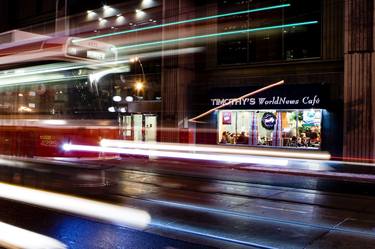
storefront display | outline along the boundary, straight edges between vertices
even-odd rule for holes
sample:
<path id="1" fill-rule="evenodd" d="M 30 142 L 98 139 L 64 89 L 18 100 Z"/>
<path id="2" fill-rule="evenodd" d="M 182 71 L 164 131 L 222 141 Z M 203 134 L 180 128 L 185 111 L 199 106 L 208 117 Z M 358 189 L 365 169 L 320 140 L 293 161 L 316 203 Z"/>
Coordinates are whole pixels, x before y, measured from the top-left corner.
<path id="1" fill-rule="evenodd" d="M 233 144 L 255 146 L 294 147 L 315 149 L 319 149 L 321 141 L 322 109 L 307 109 L 305 110 L 222 110 L 218 111 L 218 137 L 217 142 L 221 144 Z M 226 117 L 231 117 L 231 122 L 227 122 Z"/>

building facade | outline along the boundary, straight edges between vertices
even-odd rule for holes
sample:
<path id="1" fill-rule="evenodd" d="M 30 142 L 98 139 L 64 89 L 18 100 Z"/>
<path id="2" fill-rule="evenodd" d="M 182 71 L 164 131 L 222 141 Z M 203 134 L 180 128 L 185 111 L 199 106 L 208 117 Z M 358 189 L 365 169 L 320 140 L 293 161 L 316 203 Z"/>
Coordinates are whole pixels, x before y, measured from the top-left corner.
<path id="1" fill-rule="evenodd" d="M 209 144 L 235 144 L 241 146 L 266 146 L 330 151 L 334 155 L 341 156 L 344 136 L 343 135 L 344 37 L 344 1 L 314 1 L 308 4 L 297 1 L 212 1 L 203 5 L 196 4 L 193 11 L 197 16 L 220 16 L 204 25 L 196 24 L 194 28 L 198 37 L 203 32 L 221 34 L 246 29 L 251 31 L 237 34 L 229 38 L 216 36 L 203 44 L 205 52 L 194 57 L 194 65 L 189 67 L 184 64 L 176 67 L 174 74 L 190 81 L 181 83 L 177 79 L 169 80 L 163 84 L 174 82 L 174 87 L 165 89 L 162 95 L 173 99 L 163 99 L 163 103 L 176 109 L 174 127 L 190 131 L 190 142 Z M 239 100 L 223 107 L 219 107 L 242 96 L 283 79 L 284 84 L 245 99 Z M 189 120 L 213 108 L 220 108 L 195 122 Z M 185 100 L 176 93 L 188 83 Z M 186 141 L 186 136 L 175 137 L 166 141 Z M 246 14 L 227 14 L 241 12 L 248 10 Z M 202 46 L 198 41 L 193 45 Z M 187 114 L 181 116 L 185 109 Z M 264 123 L 270 121 L 269 125 Z"/>
<path id="2" fill-rule="evenodd" d="M 141 77 L 150 82 L 142 102 L 130 104 L 133 113 L 156 114 L 158 132 L 156 140 L 164 142 L 174 142 L 271 147 L 328 151 L 334 156 L 353 159 L 374 157 L 374 73 L 374 3 L 370 0 L 332 0 L 328 1 L 266 0 L 227 1 L 223 0 L 189 1 L 155 0 L 147 9 L 142 1 L 109 1 L 105 3 L 112 5 L 125 17 L 120 24 L 117 16 L 107 17 L 108 23 L 101 22 L 99 17 L 89 20 L 86 10 L 101 8 L 99 1 L 87 1 L 88 5 L 59 1 L 3 1 L 10 11 L 25 4 L 30 7 L 17 16 L 2 15 L 2 30 L 28 26 L 29 30 L 45 34 L 66 29 L 66 22 L 60 18 L 69 15 L 69 34 L 85 37 L 131 29 L 140 31 L 99 39 L 117 45 L 162 42 L 160 46 L 132 49 L 131 54 L 142 54 L 159 51 L 161 55 L 142 62 L 145 70 L 141 73 L 139 65 L 132 65 L 133 75 L 128 75 L 127 82 L 132 82 Z M 240 97 L 279 81 L 285 83 L 253 95 Z M 179 53 L 171 55 L 171 51 L 183 51 L 183 49 L 194 49 L 195 53 Z M 141 28 L 161 24 L 159 28 L 146 31 Z M 217 109 L 197 119 L 193 118 L 213 109 Z M 125 78 L 117 77 L 118 84 Z M 181 23 L 177 25 L 163 25 L 170 23 Z M 196 20 L 188 23 L 183 21 Z"/>

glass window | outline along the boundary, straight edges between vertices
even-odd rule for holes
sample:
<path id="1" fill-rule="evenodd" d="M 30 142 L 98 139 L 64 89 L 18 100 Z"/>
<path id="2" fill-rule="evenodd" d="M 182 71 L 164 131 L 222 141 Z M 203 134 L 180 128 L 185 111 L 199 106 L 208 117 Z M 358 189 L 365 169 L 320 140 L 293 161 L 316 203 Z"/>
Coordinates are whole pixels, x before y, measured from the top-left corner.
<path id="1" fill-rule="evenodd" d="M 294 147 L 316 149 L 320 148 L 320 139 L 322 116 L 322 111 L 319 109 L 311 109 L 307 110 L 294 110 L 290 111 L 274 110 L 220 110 L 218 116 L 218 143 L 223 144 L 233 144 L 259 146 L 288 147 Z"/>
<path id="2" fill-rule="evenodd" d="M 218 64 L 236 64 L 251 63 L 269 61 L 292 60 L 298 59 L 320 57 L 320 38 L 321 28 L 320 24 L 321 16 L 321 1 L 303 1 L 291 0 L 287 2 L 281 1 L 262 1 L 258 0 L 238 1 L 232 1 L 222 0 L 218 2 L 218 13 L 220 14 L 266 7 L 289 3 L 290 7 L 281 8 L 219 18 L 218 21 L 218 31 L 223 32 L 272 26 L 306 22 L 311 21 L 318 21 L 317 24 L 286 27 L 282 29 L 275 29 L 264 31 L 259 31 L 242 34 L 227 40 L 218 40 Z"/>

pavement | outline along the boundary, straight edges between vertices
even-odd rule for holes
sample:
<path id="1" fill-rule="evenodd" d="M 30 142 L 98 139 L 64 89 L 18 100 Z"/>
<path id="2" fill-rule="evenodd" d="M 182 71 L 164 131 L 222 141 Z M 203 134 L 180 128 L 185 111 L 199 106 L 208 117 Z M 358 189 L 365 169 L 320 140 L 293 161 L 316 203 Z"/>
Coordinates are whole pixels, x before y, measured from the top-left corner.
<path id="1" fill-rule="evenodd" d="M 1 212 L 0 219 L 13 225 L 54 238 L 67 246 L 67 248 L 78 249 L 149 249 L 210 249 L 211 247 L 169 238 L 146 232 L 136 230 L 92 220 L 86 219 L 76 216 L 23 204 L 0 200 L 0 207 Z"/>
<path id="2" fill-rule="evenodd" d="M 64 214 L 65 224 L 74 224 L 65 227 L 54 219 L 56 212 L 37 208 L 23 207 L 13 212 L 14 203 L 1 206 L 0 219 L 11 224 L 20 225 L 70 243 L 70 248 L 139 248 L 134 245 L 140 243 L 145 246 L 140 248 L 325 248 L 372 248 L 375 243 L 375 195 L 373 183 L 367 182 L 320 177 L 248 170 L 242 170 L 243 167 L 259 167 L 259 165 L 210 164 L 175 160 L 155 160 L 149 161 L 144 158 L 119 158 L 95 162 L 96 168 L 86 168 L 87 161 L 77 160 L 74 168 L 72 163 L 66 167 L 60 162 L 57 168 L 54 162 L 36 167 L 17 169 L 7 168 L 8 180 L 24 185 L 69 193 L 120 205 L 133 207 L 148 211 L 152 218 L 151 225 L 143 231 L 136 231 Z M 315 172 L 335 170 L 333 165 L 316 165 Z M 84 184 L 88 179 L 92 184 L 95 178 L 109 185 Z M 68 182 L 63 179 L 74 179 L 79 184 L 74 189 L 69 185 L 75 181 Z M 85 226 L 86 222 L 93 229 L 86 233 Z M 308 169 L 310 161 L 301 164 Z M 100 174 L 87 175 L 89 172 L 100 172 Z M 53 230 L 63 231 L 56 235 Z M 7 177 L 2 173 L 3 181 Z M 120 238 L 132 238 L 127 241 Z M 11 176 L 16 172 L 18 177 Z M 25 219 L 30 222 L 24 224 Z M 96 235 L 90 240 L 92 234 Z"/>

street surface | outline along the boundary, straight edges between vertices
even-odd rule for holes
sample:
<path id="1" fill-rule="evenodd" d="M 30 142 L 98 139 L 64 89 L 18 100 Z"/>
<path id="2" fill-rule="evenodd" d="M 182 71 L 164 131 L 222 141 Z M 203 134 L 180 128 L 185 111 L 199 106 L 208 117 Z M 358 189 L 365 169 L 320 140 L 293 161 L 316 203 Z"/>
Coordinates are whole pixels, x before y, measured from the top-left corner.
<path id="1" fill-rule="evenodd" d="M 151 225 L 142 232 L 94 220 L 90 220 L 68 214 L 8 201 L 1 201 L 1 221 L 40 233 L 57 239 L 72 248 L 243 248 L 372 248 L 375 243 L 375 207 L 374 184 L 364 181 L 343 181 L 338 178 L 302 175 L 270 173 L 250 170 L 253 165 L 208 164 L 195 162 L 172 160 L 159 160 L 149 161 L 144 158 L 124 158 L 98 161 L 86 161 L 80 160 L 64 165 L 60 162 L 54 166 L 49 163 L 38 164 L 18 163 L 19 168 L 13 168 L 8 160 L 8 167 L 1 167 L 3 181 L 82 196 L 148 211 L 152 218 Z M 338 165 L 320 165 L 315 162 L 318 171 L 333 171 Z M 365 175 L 371 173 L 373 169 L 357 167 Z M 349 172 L 349 165 L 342 166 Z M 312 162 L 305 162 L 305 166 Z"/>

